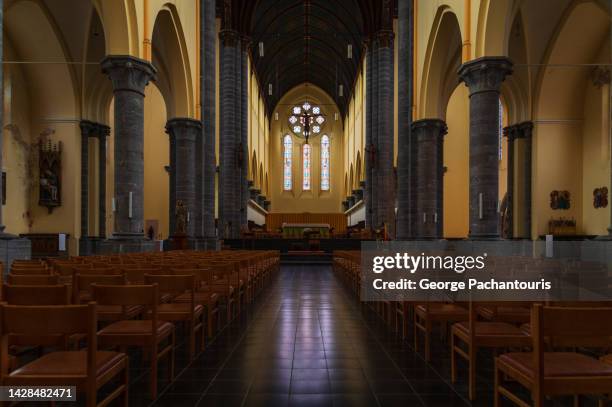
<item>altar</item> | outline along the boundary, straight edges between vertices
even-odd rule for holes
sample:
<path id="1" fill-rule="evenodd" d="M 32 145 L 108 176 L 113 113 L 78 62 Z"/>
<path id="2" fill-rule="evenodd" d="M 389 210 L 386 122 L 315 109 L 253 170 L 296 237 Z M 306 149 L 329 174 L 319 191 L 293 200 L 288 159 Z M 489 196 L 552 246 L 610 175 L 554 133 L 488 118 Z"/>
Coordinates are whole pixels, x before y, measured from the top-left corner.
<path id="1" fill-rule="evenodd" d="M 281 228 L 283 238 L 294 239 L 298 239 L 303 238 L 310 239 L 327 238 L 331 237 L 330 230 L 331 229 L 329 224 L 319 223 L 283 223 Z"/>

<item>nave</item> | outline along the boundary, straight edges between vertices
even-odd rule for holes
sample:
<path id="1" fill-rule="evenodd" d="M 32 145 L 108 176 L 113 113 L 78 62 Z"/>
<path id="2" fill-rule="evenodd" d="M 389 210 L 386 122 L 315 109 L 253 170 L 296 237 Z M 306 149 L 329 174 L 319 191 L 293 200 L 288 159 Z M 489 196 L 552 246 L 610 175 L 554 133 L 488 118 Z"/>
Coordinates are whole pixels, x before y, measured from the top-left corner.
<path id="1" fill-rule="evenodd" d="M 296 266 L 281 266 L 281 272 L 250 313 L 221 332 L 198 359 L 177 376 L 176 382 L 165 390 L 154 405 L 222 406 L 437 406 L 468 405 L 467 400 L 453 390 L 434 368 L 426 364 L 420 355 L 414 353 L 409 345 L 400 341 L 385 329 L 376 315 L 360 305 L 342 285 L 327 266 Z"/>

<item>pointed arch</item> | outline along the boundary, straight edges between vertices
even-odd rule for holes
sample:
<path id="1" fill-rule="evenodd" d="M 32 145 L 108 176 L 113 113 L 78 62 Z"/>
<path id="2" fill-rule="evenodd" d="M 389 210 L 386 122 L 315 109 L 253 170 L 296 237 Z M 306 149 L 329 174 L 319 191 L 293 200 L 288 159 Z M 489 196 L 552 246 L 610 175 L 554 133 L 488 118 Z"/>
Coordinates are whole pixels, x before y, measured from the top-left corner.
<path id="1" fill-rule="evenodd" d="M 157 84 L 164 96 L 168 109 L 168 118 L 177 117 L 194 117 L 195 113 L 193 98 L 191 72 L 188 53 L 182 25 L 175 6 L 167 3 L 157 14 L 153 30 L 152 41 L 152 63 L 158 70 L 158 77 Z"/>

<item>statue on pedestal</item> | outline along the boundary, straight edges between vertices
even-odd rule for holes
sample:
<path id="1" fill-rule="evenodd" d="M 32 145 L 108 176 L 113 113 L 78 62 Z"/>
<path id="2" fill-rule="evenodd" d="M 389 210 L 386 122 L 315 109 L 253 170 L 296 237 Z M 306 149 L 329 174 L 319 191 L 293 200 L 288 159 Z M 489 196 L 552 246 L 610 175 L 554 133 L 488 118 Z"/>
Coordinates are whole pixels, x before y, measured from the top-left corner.
<path id="1" fill-rule="evenodd" d="M 188 208 L 184 204 L 182 200 L 178 200 L 176 204 L 175 212 L 175 216 L 176 226 L 175 235 L 186 235 L 186 230 L 187 224 L 189 220 L 188 217 Z"/>

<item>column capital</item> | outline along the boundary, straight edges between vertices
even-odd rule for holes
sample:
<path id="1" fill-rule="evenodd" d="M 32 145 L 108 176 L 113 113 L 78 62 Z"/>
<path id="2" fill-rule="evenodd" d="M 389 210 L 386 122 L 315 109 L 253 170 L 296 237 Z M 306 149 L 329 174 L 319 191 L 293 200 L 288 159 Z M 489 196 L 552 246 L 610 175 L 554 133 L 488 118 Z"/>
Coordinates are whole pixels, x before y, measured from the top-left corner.
<path id="1" fill-rule="evenodd" d="M 224 29 L 219 32 L 219 38 L 223 46 L 228 47 L 234 47 L 238 45 L 240 40 L 240 35 L 238 31 L 230 29 Z"/>
<path id="2" fill-rule="evenodd" d="M 157 69 L 149 62 L 129 55 L 109 55 L 102 60 L 101 64 L 103 73 L 109 76 L 112 82 L 114 91 L 130 91 L 138 93 L 144 96 L 144 90 L 150 80 L 156 80 Z"/>
<path id="3" fill-rule="evenodd" d="M 514 125 L 511 125 L 503 128 L 503 136 L 507 138 L 510 143 L 516 139 L 520 138 L 521 131 L 519 123 Z"/>
<path id="4" fill-rule="evenodd" d="M 605 85 L 611 84 L 612 75 L 609 67 L 605 66 L 597 66 L 593 70 L 591 78 L 593 83 L 597 88 L 601 88 Z"/>
<path id="5" fill-rule="evenodd" d="M 393 43 L 395 35 L 392 30 L 383 29 L 378 31 L 373 34 L 373 38 L 377 43 L 380 48 L 393 48 Z"/>
<path id="6" fill-rule="evenodd" d="M 527 122 L 523 122 L 516 125 L 518 129 L 518 134 L 517 138 L 522 138 L 529 139 L 532 137 L 533 127 L 534 127 L 533 122 L 529 121 L 525 121 Z"/>
<path id="7" fill-rule="evenodd" d="M 248 51 L 248 50 L 251 45 L 252 41 L 251 37 L 247 36 L 249 35 L 240 35 L 241 50 L 244 52 Z"/>
<path id="8" fill-rule="evenodd" d="M 410 129 L 414 132 L 421 130 L 432 130 L 436 129 L 439 130 L 439 135 L 442 136 L 446 135 L 448 132 L 448 128 L 446 122 L 440 119 L 421 119 L 413 122 Z"/>
<path id="9" fill-rule="evenodd" d="M 87 120 L 81 120 L 79 124 L 81 130 L 81 134 L 83 138 L 86 138 L 94 136 L 97 132 L 97 123 Z"/>
<path id="10" fill-rule="evenodd" d="M 483 57 L 465 63 L 459 68 L 458 73 L 461 80 L 469 87 L 470 95 L 481 92 L 487 92 L 494 91 L 499 92 L 501 85 L 507 76 L 513 74 L 513 62 L 509 59 L 505 57 Z"/>
<path id="11" fill-rule="evenodd" d="M 103 139 L 110 136 L 111 129 L 110 126 L 102 124 L 98 124 L 97 127 L 97 132 L 96 136 L 101 139 Z"/>
<path id="12" fill-rule="evenodd" d="M 174 118 L 167 121 L 165 128 L 166 133 L 173 137 L 181 137 L 190 138 L 194 140 L 202 136 L 202 125 L 201 121 L 189 118 Z"/>

